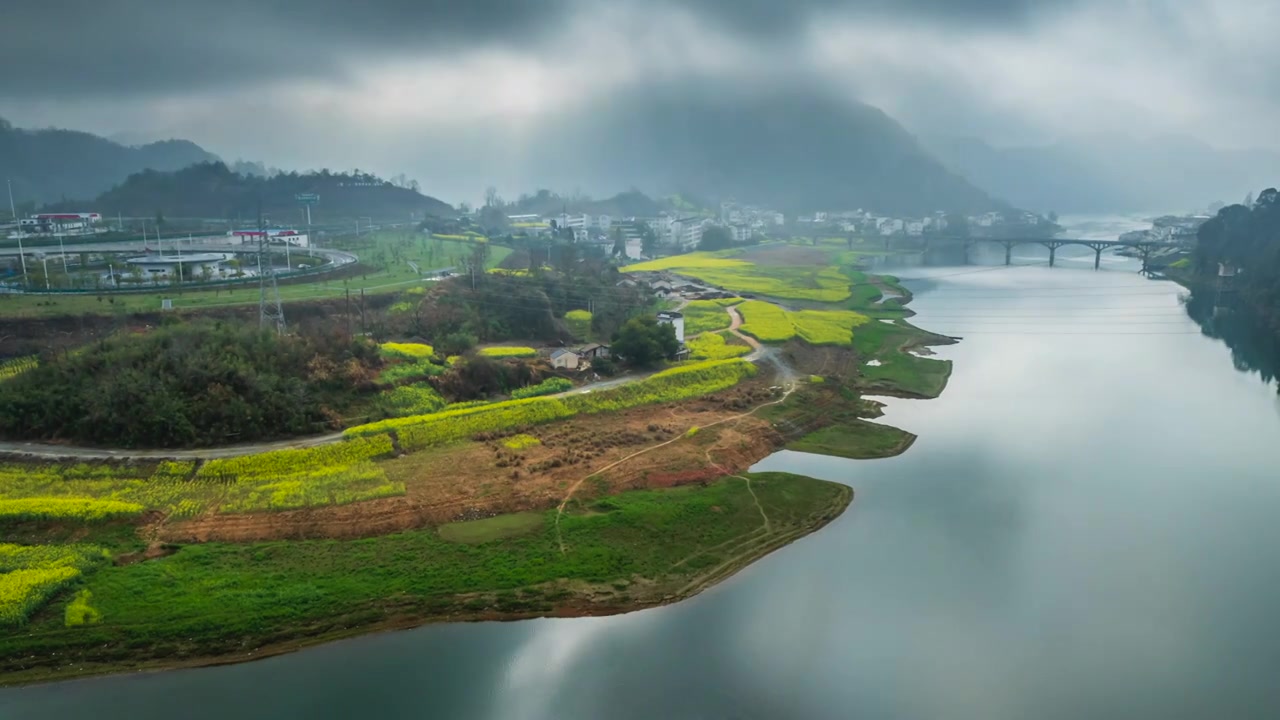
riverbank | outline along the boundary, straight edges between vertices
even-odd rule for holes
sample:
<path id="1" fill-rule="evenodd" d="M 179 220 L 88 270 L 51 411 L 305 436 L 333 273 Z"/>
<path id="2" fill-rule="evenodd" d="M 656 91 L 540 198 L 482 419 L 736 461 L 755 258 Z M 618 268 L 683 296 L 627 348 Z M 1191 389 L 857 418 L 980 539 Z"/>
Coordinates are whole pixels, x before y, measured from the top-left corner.
<path id="1" fill-rule="evenodd" d="M 105 463 L 0 467 L 0 500 L 35 516 L 0 521 L 0 541 L 77 557 L 71 578 L 35 596 L 0 644 L 0 683 L 38 682 L 83 675 L 250 660 L 361 633 L 433 622 L 611 614 L 675 602 L 707 589 L 764 555 L 831 522 L 850 503 L 850 489 L 801 477 L 749 475 L 749 467 L 785 446 L 842 457 L 886 457 L 909 449 L 915 435 L 867 421 L 882 412 L 864 393 L 932 398 L 943 390 L 951 362 L 917 356 L 925 345 L 955 342 L 910 326 L 901 310 L 863 307 L 880 299 L 866 294 L 839 301 L 858 307 L 785 311 L 772 326 L 768 316 L 748 317 L 742 330 L 783 340 L 747 341 L 756 365 L 737 360 L 685 363 L 631 385 L 411 417 L 365 428 L 339 444 L 238 458 L 181 462 L 126 459 Z M 122 513 L 104 524 L 91 513 Z M 56 568 L 9 564 L 3 570 Z"/>
<path id="2" fill-rule="evenodd" d="M 232 545 L 215 543 L 189 547 L 160 561 L 103 567 L 94 578 L 91 604 L 113 623 L 61 628 L 44 612 L 25 630 L 0 639 L 0 684 L 10 685 L 116 672 L 246 662 L 357 634 L 436 622 L 608 615 L 676 602 L 708 589 L 759 558 L 823 527 L 843 512 L 853 495 L 846 486 L 780 472 L 726 477 L 706 485 L 630 492 L 577 505 L 556 524 L 556 511 L 547 511 L 514 530 L 507 515 L 443 526 L 471 537 L 468 543 L 447 540 L 433 528 L 364 540 Z M 559 552 L 557 532 L 561 531 L 572 552 Z M 185 590 L 176 593 L 172 579 L 181 577 Z"/>

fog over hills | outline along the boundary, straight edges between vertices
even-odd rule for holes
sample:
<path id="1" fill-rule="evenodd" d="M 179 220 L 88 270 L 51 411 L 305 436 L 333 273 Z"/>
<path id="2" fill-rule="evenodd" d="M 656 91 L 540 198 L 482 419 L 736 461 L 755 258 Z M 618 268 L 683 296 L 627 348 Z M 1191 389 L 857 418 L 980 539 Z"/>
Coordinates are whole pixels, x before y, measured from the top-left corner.
<path id="1" fill-rule="evenodd" d="M 109 189 L 133 173 L 148 169 L 172 171 L 197 163 L 215 161 L 219 158 L 187 140 L 169 140 L 137 146 L 126 146 L 90 133 L 59 129 L 43 129 L 35 130 L 15 128 L 7 121 L 0 119 L 0 172 L 12 181 L 15 198 L 20 201 L 53 202 L 63 199 L 90 199 Z"/>
<path id="2" fill-rule="evenodd" d="M 1014 205 L 1041 212 L 1084 213 L 1191 211 L 1204 208 L 1213 201 L 1240 202 L 1246 194 L 1275 183 L 1280 174 L 1280 152 L 1261 149 L 1220 149 L 1186 136 L 1166 136 L 1139 140 L 1123 133 L 1072 137 L 1056 143 L 1037 146 L 998 148 L 977 139 L 933 137 L 924 142 L 951 168 Z"/>

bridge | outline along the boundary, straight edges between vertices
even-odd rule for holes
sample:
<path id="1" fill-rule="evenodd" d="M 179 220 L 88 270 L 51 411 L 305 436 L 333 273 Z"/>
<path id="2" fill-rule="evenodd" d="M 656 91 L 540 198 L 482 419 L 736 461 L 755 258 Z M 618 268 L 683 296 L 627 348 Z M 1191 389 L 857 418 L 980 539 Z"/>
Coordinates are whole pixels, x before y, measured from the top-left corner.
<path id="1" fill-rule="evenodd" d="M 962 244 L 966 252 L 974 245 L 981 243 L 989 243 L 1003 245 L 1005 249 L 1005 265 L 1011 265 L 1013 247 L 1024 245 L 1041 245 L 1049 250 L 1049 267 L 1055 266 L 1057 248 L 1069 245 L 1075 245 L 1087 247 L 1095 252 L 1095 270 L 1100 267 L 1101 254 L 1105 250 L 1121 248 L 1129 248 L 1137 251 L 1143 263 L 1143 271 L 1147 270 L 1148 260 L 1154 251 L 1178 246 L 1167 242 L 1151 241 L 1142 241 L 1132 242 L 1089 239 L 1017 237 L 1011 238 L 983 237 L 969 237 L 930 235 L 912 236 L 890 235 L 884 236 L 885 250 L 891 249 L 894 240 L 917 239 L 923 241 L 923 249 L 927 250 L 935 243 Z"/>

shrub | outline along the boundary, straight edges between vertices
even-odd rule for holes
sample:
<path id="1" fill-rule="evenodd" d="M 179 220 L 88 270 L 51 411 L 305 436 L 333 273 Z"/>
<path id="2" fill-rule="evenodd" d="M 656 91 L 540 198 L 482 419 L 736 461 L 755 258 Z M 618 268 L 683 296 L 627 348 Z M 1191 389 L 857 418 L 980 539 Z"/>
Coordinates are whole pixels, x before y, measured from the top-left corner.
<path id="1" fill-rule="evenodd" d="M 538 352 L 534 349 L 529 347 L 515 346 L 497 346 L 480 349 L 479 354 L 486 357 L 495 358 L 516 358 L 535 357 Z"/>
<path id="2" fill-rule="evenodd" d="M 734 344 L 728 344 L 724 334 L 712 333 L 705 333 L 697 337 L 690 339 L 686 344 L 690 352 L 691 359 L 698 360 L 717 360 L 737 357 L 749 353 L 752 349 L 746 345 Z"/>
<path id="3" fill-rule="evenodd" d="M 520 399 L 560 393 L 569 390 L 573 387 L 573 383 L 567 379 L 559 377 L 551 377 L 538 384 L 518 389 L 511 393 L 511 397 L 515 399 Z"/>
<path id="4" fill-rule="evenodd" d="M 88 624 L 97 624 L 101 618 L 101 613 L 88 604 L 93 594 L 87 589 L 79 590 L 70 604 L 66 606 L 64 617 L 64 626 L 73 627 Z"/>
<path id="5" fill-rule="evenodd" d="M 97 522 L 114 518 L 134 516 L 141 514 L 145 508 L 139 504 L 114 500 L 102 500 L 90 498 L 66 498 L 36 497 L 38 498 L 0 499 L 0 520 L 76 520 L 84 522 Z"/>
<path id="6" fill-rule="evenodd" d="M 568 418 L 580 413 L 592 413 L 621 410 L 647 404 L 676 401 L 708 394 L 730 387 L 757 372 L 754 365 L 739 358 L 678 366 L 655 374 L 643 380 L 593 393 L 554 398 L 538 397 L 493 403 L 417 416 L 385 420 L 346 429 L 345 434 L 352 438 L 395 430 L 402 448 L 411 450 L 463 440 L 483 432 L 496 432 Z"/>
<path id="7" fill-rule="evenodd" d="M 360 437 L 349 437 L 346 441 L 332 444 L 300 449 L 289 449 L 244 456 L 209 460 L 198 470 L 197 477 L 212 477 L 230 478 L 270 476 L 283 476 L 307 470 L 316 470 L 348 465 L 391 454 L 394 449 L 389 436 L 385 434 L 367 433 Z"/>
<path id="8" fill-rule="evenodd" d="M 0 382 L 14 378 L 38 366 L 38 358 L 35 356 L 24 356 L 0 361 Z"/>
<path id="9" fill-rule="evenodd" d="M 415 360 L 428 359 L 434 355 L 434 350 L 431 345 L 416 343 L 398 343 L 388 342 L 379 345 L 380 352 L 385 356 Z"/>
<path id="10" fill-rule="evenodd" d="M 435 412 L 445 407 L 445 401 L 433 387 L 424 383 L 419 384 L 400 386 L 384 393 L 378 400 L 379 409 L 387 416 L 394 417 Z"/>
<path id="11" fill-rule="evenodd" d="M 533 446 L 540 445 L 541 441 L 537 438 L 527 434 L 517 434 L 503 441 L 503 445 L 508 448 L 514 450 L 518 450 Z"/>
<path id="12" fill-rule="evenodd" d="M 591 329 L 592 317 L 592 313 L 585 310 L 571 310 L 565 314 L 565 321 L 572 336 L 577 339 L 583 340 L 589 337 Z"/>

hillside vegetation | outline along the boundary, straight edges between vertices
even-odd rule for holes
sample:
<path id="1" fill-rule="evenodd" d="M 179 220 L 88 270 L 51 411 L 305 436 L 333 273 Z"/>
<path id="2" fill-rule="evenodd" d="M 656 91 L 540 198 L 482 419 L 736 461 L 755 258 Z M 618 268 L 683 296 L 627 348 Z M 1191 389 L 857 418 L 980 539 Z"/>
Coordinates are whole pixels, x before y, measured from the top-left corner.
<path id="1" fill-rule="evenodd" d="M 309 173 L 283 173 L 270 178 L 234 172 L 221 162 L 204 162 L 172 172 L 148 170 L 131 175 L 117 186 L 99 196 L 94 204 L 96 210 L 112 215 L 154 216 L 157 211 L 168 217 L 230 218 L 255 218 L 259 208 L 267 215 L 291 219 L 298 217 L 297 193 L 316 193 L 321 201 L 311 209 L 313 221 L 319 223 L 332 219 L 360 216 L 407 218 L 411 214 L 453 215 L 453 208 L 441 201 L 366 173 L 332 173 L 327 170 Z"/>
<path id="2" fill-rule="evenodd" d="M 89 133 L 62 129 L 18 129 L 0 117 L 0 165 L 12 181 L 17 203 L 32 202 L 37 204 L 71 198 L 87 200 L 107 190 L 131 174 L 147 169 L 164 171 L 175 170 L 195 163 L 216 161 L 217 157 L 189 141 L 169 140 L 132 148 Z"/>
<path id="3" fill-rule="evenodd" d="M 319 432 L 333 426 L 336 420 L 356 403 L 363 389 L 370 388 L 379 361 L 377 347 L 364 341 L 291 335 L 282 337 L 250 327 L 218 323 L 195 323 L 165 327 L 143 334 L 118 334 L 77 351 L 43 357 L 38 366 L 0 384 L 0 433 L 9 438 L 65 440 L 122 447 L 175 447 L 223 444 Z"/>

